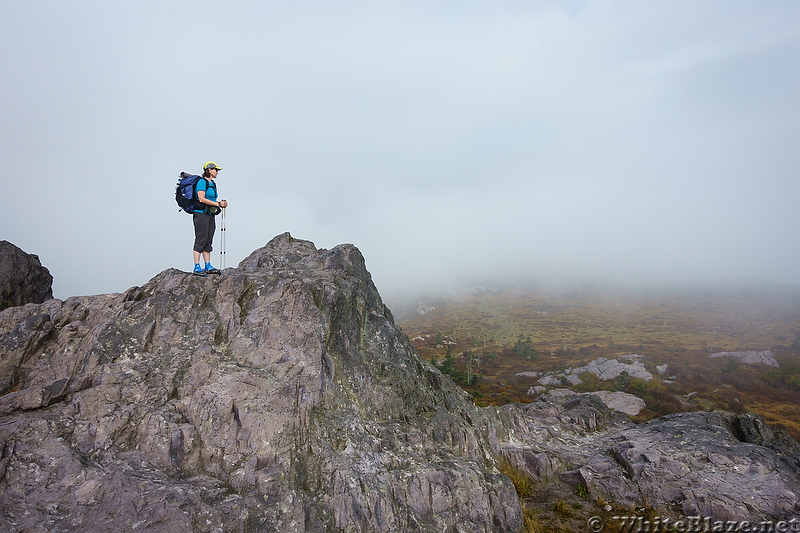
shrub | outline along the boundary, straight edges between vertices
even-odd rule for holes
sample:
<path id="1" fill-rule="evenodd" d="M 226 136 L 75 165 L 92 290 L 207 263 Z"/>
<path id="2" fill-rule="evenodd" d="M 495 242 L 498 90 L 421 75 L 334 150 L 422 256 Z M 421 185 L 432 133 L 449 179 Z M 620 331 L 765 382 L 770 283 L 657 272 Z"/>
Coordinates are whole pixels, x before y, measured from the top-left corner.
<path id="1" fill-rule="evenodd" d="M 581 380 L 580 384 L 574 386 L 573 389 L 578 392 L 593 392 L 597 391 L 601 389 L 602 385 L 599 378 L 596 374 L 589 372 L 586 372 L 579 374 Z"/>
<path id="2" fill-rule="evenodd" d="M 628 385 L 626 388 L 627 391 L 636 395 L 647 392 L 650 388 L 648 382 L 640 378 L 630 377 Z"/>
<path id="3" fill-rule="evenodd" d="M 525 533 L 538 533 L 541 531 L 539 527 L 538 520 L 536 515 L 534 509 L 528 506 L 523 506 L 523 524 Z"/>
<path id="4" fill-rule="evenodd" d="M 782 367 L 769 370 L 765 373 L 764 378 L 766 382 L 774 386 L 782 386 L 790 391 L 800 391 L 800 364 L 795 361 L 787 361 L 782 363 Z"/>
<path id="5" fill-rule="evenodd" d="M 589 488 L 584 485 L 578 485 L 578 487 L 576 487 L 575 492 L 578 496 L 587 500 L 590 496 Z"/>
<path id="6" fill-rule="evenodd" d="M 630 383 L 631 379 L 632 379 L 630 375 L 627 371 L 622 371 L 620 375 L 616 378 L 616 382 L 614 388 L 614 390 L 618 391 L 622 391 L 627 388 Z"/>
<path id="7" fill-rule="evenodd" d="M 552 507 L 553 511 L 565 517 L 570 516 L 570 509 L 567 503 L 562 498 L 553 503 Z"/>
<path id="8" fill-rule="evenodd" d="M 529 475 L 515 467 L 507 459 L 502 458 L 498 464 L 498 470 L 509 478 L 513 484 L 519 497 L 524 498 L 529 498 L 533 496 L 535 492 L 533 479 Z"/>
<path id="9" fill-rule="evenodd" d="M 656 388 L 651 390 L 647 397 L 645 399 L 648 408 L 659 416 L 684 411 L 683 406 L 678 398 L 668 390 Z"/>

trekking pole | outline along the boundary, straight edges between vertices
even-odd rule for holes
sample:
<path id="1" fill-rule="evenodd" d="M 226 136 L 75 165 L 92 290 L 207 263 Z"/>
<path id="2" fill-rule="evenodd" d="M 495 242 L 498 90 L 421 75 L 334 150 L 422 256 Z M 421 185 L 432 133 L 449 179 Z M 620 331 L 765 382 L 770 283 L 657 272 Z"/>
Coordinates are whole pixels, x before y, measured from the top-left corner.
<path id="1" fill-rule="evenodd" d="M 225 267 L 225 238 L 226 234 L 225 215 L 225 210 L 224 207 L 221 211 L 221 223 L 220 234 L 221 241 L 220 260 L 221 268 L 224 269 Z"/>

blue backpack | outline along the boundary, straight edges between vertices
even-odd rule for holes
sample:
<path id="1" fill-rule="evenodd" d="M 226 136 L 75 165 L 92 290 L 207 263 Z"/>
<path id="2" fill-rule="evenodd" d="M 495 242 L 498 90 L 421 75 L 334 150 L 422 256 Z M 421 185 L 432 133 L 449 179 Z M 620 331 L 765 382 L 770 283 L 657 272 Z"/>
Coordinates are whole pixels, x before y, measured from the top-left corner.
<path id="1" fill-rule="evenodd" d="M 195 211 L 202 212 L 205 210 L 205 205 L 199 202 L 197 195 L 196 186 L 198 179 L 206 179 L 199 175 L 194 175 L 184 172 L 180 172 L 176 190 L 175 198 L 180 209 L 190 214 L 194 213 Z M 208 184 L 213 187 L 216 185 L 207 180 Z"/>

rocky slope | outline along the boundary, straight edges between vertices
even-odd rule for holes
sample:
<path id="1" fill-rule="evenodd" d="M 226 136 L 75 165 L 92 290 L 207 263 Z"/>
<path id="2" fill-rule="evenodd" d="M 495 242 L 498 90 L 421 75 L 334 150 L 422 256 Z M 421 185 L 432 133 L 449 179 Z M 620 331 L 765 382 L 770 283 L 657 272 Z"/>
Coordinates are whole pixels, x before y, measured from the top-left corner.
<path id="1" fill-rule="evenodd" d="M 578 486 L 591 495 L 588 505 L 611 503 L 617 509 L 649 506 L 668 514 L 698 513 L 741 520 L 799 515 L 800 455 L 796 441 L 768 429 L 758 417 L 739 417 L 726 413 L 692 413 L 675 415 L 637 426 L 592 395 L 546 399 L 529 404 L 480 409 L 444 375 L 419 357 L 382 302 L 357 248 L 346 244 L 324 251 L 284 233 L 220 276 L 199 278 L 171 269 L 124 293 L 31 303 L 0 311 L 0 531 L 159 531 L 238 532 L 331 531 L 516 532 L 522 528 L 522 509 L 512 483 L 496 469 L 501 458 L 536 480 L 543 492 L 570 496 Z"/>

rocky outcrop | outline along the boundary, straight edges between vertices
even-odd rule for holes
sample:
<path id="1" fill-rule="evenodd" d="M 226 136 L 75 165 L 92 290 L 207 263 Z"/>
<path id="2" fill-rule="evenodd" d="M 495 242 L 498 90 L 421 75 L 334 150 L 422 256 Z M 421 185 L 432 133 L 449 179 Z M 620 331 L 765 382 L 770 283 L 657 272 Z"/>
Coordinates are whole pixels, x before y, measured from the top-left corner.
<path id="1" fill-rule="evenodd" d="M 596 375 L 599 379 L 608 381 L 615 379 L 620 376 L 624 372 L 632 377 L 649 381 L 654 378 L 645 368 L 643 364 L 634 359 L 629 363 L 623 363 L 615 359 L 608 360 L 604 357 L 600 357 L 584 366 L 575 368 L 571 368 L 561 372 L 544 374 L 538 381 L 542 385 L 577 385 L 583 383 L 579 375 L 583 373 L 591 373 Z M 627 356 L 635 358 L 640 356 Z"/>
<path id="2" fill-rule="evenodd" d="M 7 309 L 0 314 L 0 351 L 2 358 L 0 393 L 0 531 L 41 531 L 516 531 L 521 526 L 521 510 L 511 482 L 496 470 L 485 417 L 448 378 L 420 358 L 381 301 L 358 250 L 349 244 L 322 251 L 285 233 L 218 277 L 199 278 L 174 270 L 165 271 L 145 285 L 120 294 L 72 298 Z"/>
<path id="3" fill-rule="evenodd" d="M 579 375 L 586 372 L 597 375 L 602 380 L 612 380 L 620 376 L 623 372 L 627 372 L 631 377 L 642 379 L 648 382 L 654 378 L 645 368 L 643 364 L 635 360 L 630 363 L 623 363 L 615 359 L 608 360 L 604 357 L 600 357 L 584 366 L 572 370 L 572 373 Z"/>
<path id="4" fill-rule="evenodd" d="M 38 256 L 26 253 L 12 243 L 2 240 L 0 244 L 0 310 L 29 303 L 41 303 L 53 297 L 52 288 L 53 279 L 47 268 L 42 266 Z"/>
<path id="5" fill-rule="evenodd" d="M 357 249 L 347 244 L 324 251 L 284 233 L 222 275 L 200 278 L 172 269 L 122 294 L 54 299 L 0 311 L 0 530 L 7 531 L 388 532 L 519 532 L 523 511 L 512 484 L 497 468 L 501 461 L 568 496 L 580 485 L 596 501 L 612 502 L 617 508 L 650 505 L 665 513 L 698 512 L 748 519 L 797 516 L 800 476 L 798 444 L 780 431 L 772 431 L 755 415 L 737 417 L 729 413 L 694 413 L 675 415 L 637 426 L 623 413 L 610 409 L 594 394 L 546 398 L 529 404 L 479 408 L 439 370 L 422 360 L 383 304 Z M 737 502 L 753 479 L 757 484 L 756 495 Z"/>
<path id="6" fill-rule="evenodd" d="M 800 518 L 798 465 L 800 448 L 794 440 L 790 446 L 765 447 L 749 441 L 741 429 L 755 416 L 737 417 L 731 413 L 684 413 L 671 415 L 623 430 L 606 443 L 602 450 L 579 467 L 562 475 L 564 479 L 587 487 L 593 496 L 627 508 L 651 506 L 663 512 L 686 516 L 708 516 L 718 520 L 759 520 L 777 517 L 784 518 Z"/>
<path id="7" fill-rule="evenodd" d="M 508 461 L 544 486 L 555 487 L 562 483 L 589 494 L 591 500 L 602 506 L 632 510 L 646 508 L 663 517 L 702 516 L 718 520 L 752 521 L 800 519 L 800 445 L 783 432 L 773 433 L 759 416 L 749 413 L 738 417 L 731 413 L 677 413 L 636 425 L 625 415 L 609 408 L 594 394 L 564 394 L 540 399 L 524 406 L 505 406 L 498 409 L 502 424 L 510 432 L 500 451 Z M 550 489 L 561 497 L 569 492 Z"/>
<path id="8" fill-rule="evenodd" d="M 729 357 L 746 364 L 762 364 L 775 367 L 779 367 L 779 363 L 775 358 L 773 353 L 769 350 L 759 352 L 755 351 L 725 352 L 721 352 L 710 355 L 711 358 Z"/>
<path id="9" fill-rule="evenodd" d="M 568 389 L 553 389 L 548 392 L 546 396 L 550 398 L 565 397 L 572 397 L 591 394 L 597 397 L 606 406 L 610 409 L 622 412 L 630 416 L 634 416 L 640 413 L 646 406 L 645 401 L 631 394 L 620 391 L 610 391 L 604 390 L 588 393 L 576 393 Z"/>

